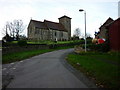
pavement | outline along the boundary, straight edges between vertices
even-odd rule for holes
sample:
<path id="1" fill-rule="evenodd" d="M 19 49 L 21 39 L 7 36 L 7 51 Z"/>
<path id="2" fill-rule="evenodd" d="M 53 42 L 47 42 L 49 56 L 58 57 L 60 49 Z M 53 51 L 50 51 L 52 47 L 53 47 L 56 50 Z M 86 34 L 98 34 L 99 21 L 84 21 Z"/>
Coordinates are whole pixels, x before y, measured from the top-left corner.
<path id="1" fill-rule="evenodd" d="M 69 65 L 65 59 L 66 55 L 69 53 L 73 52 L 73 49 L 64 49 L 66 50 L 61 50 L 45 53 L 37 56 L 31 57 L 33 58 L 26 59 L 22 61 L 12 63 L 8 64 L 4 64 L 2 65 L 3 85 L 4 88 L 97 88 L 93 82 L 91 81 L 83 74 L 75 69 L 70 65 Z"/>

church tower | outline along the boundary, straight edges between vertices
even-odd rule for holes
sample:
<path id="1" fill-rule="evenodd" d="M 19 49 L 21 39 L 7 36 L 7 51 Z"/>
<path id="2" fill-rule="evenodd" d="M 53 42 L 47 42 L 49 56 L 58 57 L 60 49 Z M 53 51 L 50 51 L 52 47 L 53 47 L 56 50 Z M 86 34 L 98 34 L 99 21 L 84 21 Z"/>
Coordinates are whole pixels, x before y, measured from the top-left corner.
<path id="1" fill-rule="evenodd" d="M 63 15 L 65 16 L 63 16 L 59 18 L 57 19 L 59 19 L 59 23 L 61 23 L 65 28 L 68 32 L 68 38 L 70 41 L 71 37 L 71 18 L 67 16 Z"/>

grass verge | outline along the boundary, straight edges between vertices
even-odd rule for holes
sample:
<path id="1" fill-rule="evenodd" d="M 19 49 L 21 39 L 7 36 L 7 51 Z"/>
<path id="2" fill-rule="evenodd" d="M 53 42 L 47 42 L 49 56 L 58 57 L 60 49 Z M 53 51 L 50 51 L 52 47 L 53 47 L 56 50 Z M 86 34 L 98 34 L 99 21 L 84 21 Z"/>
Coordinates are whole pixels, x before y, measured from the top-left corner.
<path id="1" fill-rule="evenodd" d="M 3 55 L 2 56 L 2 62 L 3 64 L 8 63 L 9 63 L 13 62 L 18 61 L 29 58 L 33 56 L 41 54 L 52 51 L 57 50 L 64 49 L 73 48 L 73 46 L 67 46 L 69 47 L 65 46 L 67 47 L 58 47 L 54 49 L 49 49 L 37 50 L 23 51 L 21 52 L 11 53 Z"/>
<path id="2" fill-rule="evenodd" d="M 42 40 L 44 41 L 40 40 L 42 41 L 27 41 L 27 44 L 46 44 L 50 45 L 51 44 L 66 44 L 73 43 L 84 42 L 84 40 L 77 40 L 65 41 L 57 41 L 57 43 L 54 42 L 56 41 L 52 41 Z M 17 41 L 13 41 L 10 43 L 16 44 L 19 42 Z"/>
<path id="3" fill-rule="evenodd" d="M 107 60 L 111 59 L 112 60 L 117 59 L 113 54 L 113 56 L 108 57 L 108 54 L 104 55 L 106 54 L 96 53 L 83 53 L 81 54 L 69 54 L 67 58 L 68 64 L 69 62 L 72 66 L 86 74 L 86 75 L 95 81 L 97 86 L 99 87 L 114 88 L 118 88 L 120 84 L 120 77 L 119 79 L 120 72 L 118 67 L 120 66 L 112 64 L 102 61 L 104 60 L 97 60 L 100 59 L 109 59 Z M 115 60 L 117 61 L 119 60 Z"/>
<path id="4" fill-rule="evenodd" d="M 48 49 L 50 50 L 46 49 L 44 50 L 37 50 L 25 51 L 13 53 L 3 55 L 2 58 L 2 62 L 3 64 L 8 63 L 9 63 L 22 60 L 36 55 L 48 52 L 53 51 L 52 49 Z"/>

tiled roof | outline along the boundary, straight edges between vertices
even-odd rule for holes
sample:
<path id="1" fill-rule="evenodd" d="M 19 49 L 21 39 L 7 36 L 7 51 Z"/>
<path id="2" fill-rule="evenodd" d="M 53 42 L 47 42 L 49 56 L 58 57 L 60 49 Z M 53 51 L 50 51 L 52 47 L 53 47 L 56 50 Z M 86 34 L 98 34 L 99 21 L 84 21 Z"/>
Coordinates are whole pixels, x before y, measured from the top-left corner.
<path id="1" fill-rule="evenodd" d="M 65 29 L 63 25 L 59 23 L 46 20 L 44 20 L 44 22 L 47 26 L 49 29 L 58 30 L 64 31 L 68 31 L 66 30 Z"/>
<path id="2" fill-rule="evenodd" d="M 33 20 L 30 21 L 35 25 L 35 27 L 43 29 L 47 29 L 46 24 L 45 26 L 44 22 Z"/>
<path id="3" fill-rule="evenodd" d="M 44 22 L 33 20 L 30 21 L 35 25 L 35 27 L 43 29 L 50 29 L 63 31 L 67 31 L 62 24 L 59 23 L 46 20 L 44 20 Z"/>
<path id="4" fill-rule="evenodd" d="M 120 22 L 120 18 L 119 18 L 115 20 L 114 21 L 107 25 L 105 26 L 108 28 L 113 24 L 117 22 L 117 23 Z"/>
<path id="5" fill-rule="evenodd" d="M 109 17 L 105 22 L 100 28 L 101 30 L 101 28 L 106 26 L 110 24 L 110 23 L 114 21 L 113 19 Z"/>

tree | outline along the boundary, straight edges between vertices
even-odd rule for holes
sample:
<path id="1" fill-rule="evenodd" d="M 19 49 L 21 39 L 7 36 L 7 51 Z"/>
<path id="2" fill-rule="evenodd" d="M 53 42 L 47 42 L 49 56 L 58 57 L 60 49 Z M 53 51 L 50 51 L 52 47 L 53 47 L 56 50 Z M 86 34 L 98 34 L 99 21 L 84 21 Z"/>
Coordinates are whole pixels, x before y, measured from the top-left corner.
<path id="1" fill-rule="evenodd" d="M 5 42 L 12 41 L 14 36 L 13 32 L 12 34 L 12 29 L 10 28 L 12 28 L 10 24 L 12 24 L 10 22 L 6 22 L 6 25 L 4 26 L 2 34 L 5 36 L 1 39 Z"/>
<path id="2" fill-rule="evenodd" d="M 3 30 L 4 33 L 3 33 L 6 37 L 7 33 L 11 38 L 18 40 L 19 40 L 19 37 L 21 33 L 22 33 L 25 28 L 24 24 L 23 26 L 23 21 L 21 20 L 15 20 L 12 22 L 7 22 Z"/>
<path id="3" fill-rule="evenodd" d="M 24 35 L 19 35 L 19 39 L 22 40 L 27 40 L 27 37 Z"/>
<path id="4" fill-rule="evenodd" d="M 86 38 L 92 38 L 90 33 L 86 33 Z M 85 38 L 85 35 L 83 34 L 80 36 L 83 38 Z"/>
<path id="5" fill-rule="evenodd" d="M 23 31 L 25 28 L 23 24 L 23 21 L 21 20 L 14 20 L 13 24 L 14 28 L 13 30 L 15 30 L 16 38 L 16 40 L 18 40 L 20 35 Z"/>
<path id="6" fill-rule="evenodd" d="M 86 38 L 91 37 L 91 34 L 90 33 L 86 33 Z"/>
<path id="7" fill-rule="evenodd" d="M 76 28 L 74 32 L 74 36 L 80 37 L 81 33 L 81 32 L 79 28 Z"/>

